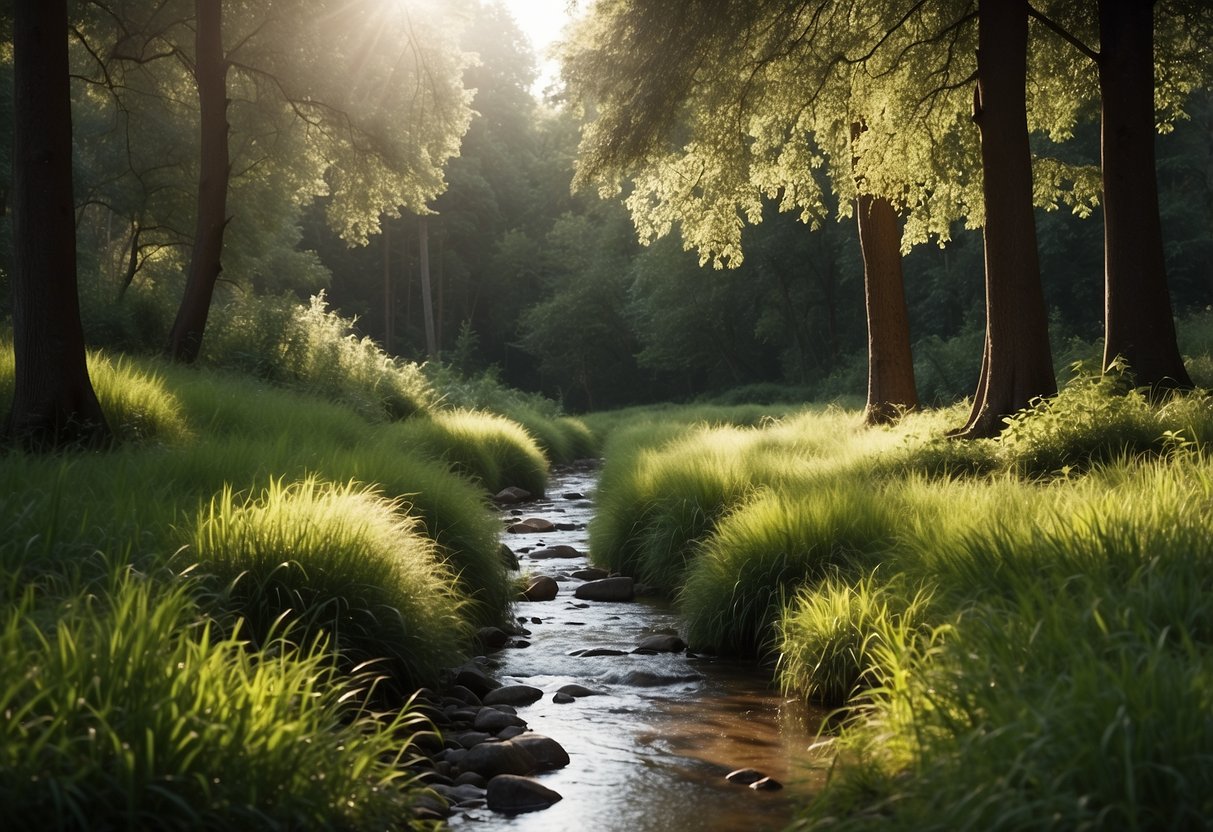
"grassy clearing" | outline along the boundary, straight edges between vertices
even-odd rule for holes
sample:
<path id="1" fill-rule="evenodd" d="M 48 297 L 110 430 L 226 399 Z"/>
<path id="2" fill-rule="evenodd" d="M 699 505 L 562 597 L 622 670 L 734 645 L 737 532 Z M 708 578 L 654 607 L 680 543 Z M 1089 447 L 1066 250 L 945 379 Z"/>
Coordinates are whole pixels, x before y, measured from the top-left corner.
<path id="1" fill-rule="evenodd" d="M 1206 828 L 1213 810 L 1213 570 L 1213 461 L 1208 453 L 1213 401 L 1197 393 L 1157 405 L 1109 380 L 1078 377 L 1057 398 L 1019 415 L 1001 440 L 960 444 L 937 437 L 963 420 L 963 408 L 909 416 L 897 427 L 863 431 L 857 412 L 801 411 L 751 427 L 716 424 L 623 424 L 610 439 L 599 498 L 604 512 L 591 530 L 594 557 L 665 587 L 678 601 L 693 646 L 776 659 L 778 679 L 788 693 L 839 708 L 829 786 L 804 813 L 804 828 L 888 829 Z"/>

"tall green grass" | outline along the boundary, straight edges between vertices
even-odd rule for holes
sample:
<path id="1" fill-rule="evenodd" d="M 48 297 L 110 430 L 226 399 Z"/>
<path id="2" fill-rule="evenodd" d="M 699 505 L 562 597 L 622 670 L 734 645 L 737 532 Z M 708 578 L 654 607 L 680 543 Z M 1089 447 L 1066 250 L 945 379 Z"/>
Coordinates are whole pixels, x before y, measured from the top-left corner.
<path id="1" fill-rule="evenodd" d="M 137 362 L 121 357 L 113 361 L 102 354 L 90 351 L 87 357 L 88 370 L 99 401 L 116 438 L 123 442 L 154 442 L 175 443 L 187 440 L 191 434 L 181 403 L 168 388 L 161 374 L 155 370 L 145 369 L 152 362 Z M 0 413 L 7 413 L 11 407 L 14 384 L 15 358 L 11 341 L 0 341 Z"/>
<path id="2" fill-rule="evenodd" d="M 873 492 L 867 484 L 833 485 L 792 495 L 765 489 L 727 515 L 700 547 L 677 599 L 686 623 L 687 639 L 692 645 L 737 655 L 751 656 L 772 651 L 776 636 L 774 629 L 787 599 L 808 582 L 819 582 L 831 575 L 861 575 L 880 561 L 893 542 L 898 513 L 887 495 Z"/>
<path id="3" fill-rule="evenodd" d="M 508 486 L 518 486 L 538 495 L 544 494 L 548 473 L 548 461 L 532 436 L 519 424 L 502 416 L 476 411 L 444 411 L 435 413 L 426 418 L 411 419 L 392 427 L 392 435 L 408 450 L 449 463 L 454 469 L 478 482 L 491 494 Z"/>
<path id="4" fill-rule="evenodd" d="M 239 498 L 229 489 L 214 499 L 196 524 L 189 558 L 197 558 L 201 572 L 216 581 L 220 606 L 243 621 L 250 636 L 259 641 L 270 638 L 284 622 L 306 643 L 325 634 L 349 667 L 375 660 L 407 690 L 436 680 L 440 670 L 456 656 L 466 631 L 452 577 L 439 560 L 433 542 L 418 531 L 418 521 L 403 514 L 400 506 L 361 486 L 325 484 L 309 478 L 286 486 L 277 481 L 256 497 Z"/>
<path id="5" fill-rule="evenodd" d="M 414 734 L 426 726 L 406 708 L 394 715 L 376 715 L 359 705 L 376 683 L 371 673 L 339 674 L 323 642 L 298 643 L 270 633 L 261 650 L 252 650 L 238 629 L 225 636 L 217 632 L 193 600 L 191 582 L 151 580 L 118 566 L 105 583 L 65 596 L 54 610 L 39 609 L 31 591 L 0 614 L 0 662 L 9 670 L 0 681 L 0 800 L 8 829 L 389 828 L 407 818 L 415 787 L 401 767 Z"/>

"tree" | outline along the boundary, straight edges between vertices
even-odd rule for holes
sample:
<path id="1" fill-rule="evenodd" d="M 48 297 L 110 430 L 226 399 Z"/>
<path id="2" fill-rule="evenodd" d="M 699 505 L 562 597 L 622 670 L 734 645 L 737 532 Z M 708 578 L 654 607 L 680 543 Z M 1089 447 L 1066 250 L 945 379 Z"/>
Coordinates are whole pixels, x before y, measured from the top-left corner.
<path id="1" fill-rule="evenodd" d="M 42 450 L 78 444 L 93 446 L 107 442 L 110 434 L 88 374 L 77 292 L 75 229 L 72 179 L 70 86 L 68 72 L 66 4 L 57 2 L 16 3 L 13 24 L 14 70 L 13 229 L 14 233 L 13 312 L 15 375 L 12 405 L 4 430 L 9 440 L 27 448 Z"/>
<path id="2" fill-rule="evenodd" d="M 300 209 L 314 198 L 325 197 L 327 223 L 348 243 L 365 244 L 384 216 L 398 216 L 402 207 L 419 210 L 443 189 L 442 164 L 455 153 L 469 117 L 468 94 L 460 82 L 466 55 L 452 44 L 463 4 L 448 4 L 422 16 L 406 6 L 370 0 L 221 5 L 219 0 L 168 0 L 152 7 L 129 0 L 97 0 L 98 13 L 79 30 L 79 39 L 95 64 L 96 83 L 109 86 L 123 110 L 135 116 L 146 109 L 138 95 L 154 89 L 162 101 L 184 101 L 192 87 L 199 100 L 198 191 L 194 220 L 195 234 L 186 290 L 168 352 L 186 362 L 197 354 L 230 223 L 246 223 L 222 192 L 239 181 L 256 193 L 274 189 L 278 199 L 260 203 L 277 221 L 264 222 L 275 233 L 283 226 L 298 230 Z M 141 77 L 140 86 L 107 84 L 114 77 Z"/>
<path id="3" fill-rule="evenodd" d="M 1181 103 L 1208 70 L 1207 40 L 1213 20 L 1213 10 L 1206 4 L 1174 0 L 1101 0 L 1079 7 L 1062 3 L 1046 4 L 1042 12 L 1034 9 L 1032 14 L 1061 39 L 1057 71 L 1083 79 L 1090 64 L 1097 70 L 1105 253 L 1104 332 L 1104 367 L 1120 359 L 1128 364 L 1138 384 L 1157 389 L 1192 386 L 1178 350 L 1165 265 L 1154 146 L 1155 124 L 1165 131 L 1182 114 Z M 1070 93 L 1076 103 L 1092 98 L 1094 84 Z M 1161 78 L 1155 74 L 1156 62 L 1164 68 Z M 1098 52 L 1087 44 L 1098 37 Z M 1156 30 L 1162 35 L 1156 50 Z"/>
<path id="4" fill-rule="evenodd" d="M 1034 398 L 1055 394 L 1056 386 L 1048 338 L 1048 318 L 1041 285 L 1032 201 L 1033 188 L 1025 93 L 1027 69 L 1028 9 L 1026 0 L 978 0 L 977 84 L 972 115 L 980 130 L 983 180 L 986 293 L 986 333 L 981 374 L 970 417 L 958 435 L 983 438 L 999 433 L 1004 417 L 1027 406 Z"/>
<path id="5" fill-rule="evenodd" d="M 229 65 L 224 52 L 222 34 L 222 0 L 195 0 L 195 40 L 193 75 L 196 82 L 199 105 L 200 159 L 193 245 L 183 298 L 170 333 L 166 352 L 175 360 L 190 363 L 197 358 L 210 308 L 215 285 L 222 270 L 221 262 L 224 232 L 229 220 L 226 211 L 230 165 L 228 143 L 229 125 L 227 119 L 227 77 Z"/>
<path id="6" fill-rule="evenodd" d="M 778 197 L 781 210 L 799 209 L 804 220 L 817 228 L 825 212 L 822 189 L 813 176 L 823 160 L 814 147 L 847 116 L 854 78 L 834 50 L 857 44 L 857 30 L 846 22 L 846 4 L 731 3 L 726 0 L 704 0 L 676 11 L 643 1 L 600 4 L 596 20 L 588 22 L 567 56 L 569 81 L 598 114 L 583 140 L 578 182 L 598 181 L 606 194 L 617 190 L 623 173 L 637 176 L 628 202 L 643 240 L 662 236 L 678 222 L 687 248 L 698 248 L 704 261 L 736 267 L 742 263 L 741 226 L 761 221 L 763 197 Z M 856 212 L 864 258 L 870 347 L 867 422 L 878 423 L 917 405 L 894 206 L 883 195 L 856 189 L 853 181 L 835 189 L 859 199 Z M 832 170 L 835 177 L 853 177 L 844 146 Z"/>

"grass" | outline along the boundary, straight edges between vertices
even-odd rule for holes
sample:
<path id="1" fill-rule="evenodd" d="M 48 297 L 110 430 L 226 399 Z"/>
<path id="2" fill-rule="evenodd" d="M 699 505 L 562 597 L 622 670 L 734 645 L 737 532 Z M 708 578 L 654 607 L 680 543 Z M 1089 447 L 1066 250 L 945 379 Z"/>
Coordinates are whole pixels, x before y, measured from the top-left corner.
<path id="1" fill-rule="evenodd" d="M 188 558 L 199 560 L 199 571 L 214 581 L 219 605 L 243 623 L 246 634 L 261 644 L 285 623 L 304 644 L 325 635 L 349 669 L 373 661 L 406 691 L 437 680 L 440 671 L 458 653 L 466 631 L 453 581 L 418 520 L 403 513 L 401 502 L 385 500 L 373 490 L 354 484 L 336 485 L 309 478 L 287 486 L 275 481 L 258 496 L 239 498 L 228 488 L 198 517 Z"/>
<path id="2" fill-rule="evenodd" d="M 334 347 L 370 373 L 350 389 L 327 386 L 303 372 L 293 378 L 171 366 L 155 360 L 90 355 L 90 366 L 98 395 L 122 443 L 107 452 L 39 456 L 9 452 L 0 465 L 0 659 L 12 672 L 0 681 L 0 798 L 11 822 L 22 828 L 186 828 L 351 829 L 407 826 L 419 787 L 403 768 L 413 735 L 426 728 L 407 706 L 407 693 L 461 659 L 473 626 L 507 620 L 515 593 L 498 549 L 499 521 L 487 501 L 489 483 L 455 470 L 451 457 L 489 458 L 502 476 L 542 488 L 547 459 L 520 424 L 495 414 L 442 411 L 432 395 L 410 419 L 387 398 L 366 397 L 375 351 L 348 340 Z M 420 423 L 442 425 L 440 442 L 403 442 Z M 7 365 L 0 348 L 0 400 L 12 389 L 11 346 Z"/>
<path id="3" fill-rule="evenodd" d="M 0 681 L 0 801 L 10 828 L 68 829 L 145 828 L 171 829 L 234 828 L 387 828 L 409 813 L 411 786 L 400 765 L 409 753 L 410 736 L 425 726 L 408 708 L 392 716 L 376 716 L 360 705 L 376 682 L 370 674 L 339 674 L 323 641 L 298 645 L 272 633 L 261 650 L 252 650 L 239 631 L 221 636 L 198 607 L 190 580 L 148 578 L 118 564 L 110 567 L 104 584 L 62 598 L 51 622 L 28 591 L 0 617 L 0 652 L 5 668 L 22 668 Z"/>
<path id="4" fill-rule="evenodd" d="M 430 458 L 447 462 L 457 471 L 481 484 L 491 494 L 509 486 L 516 486 L 541 496 L 546 487 L 549 462 L 532 436 L 518 423 L 499 415 L 473 411 L 436 411 L 427 418 L 415 418 L 393 426 L 392 434 L 403 447 Z"/>
<path id="5" fill-rule="evenodd" d="M 858 412 L 799 410 L 750 426 L 681 420 L 672 412 L 621 416 L 609 437 L 591 542 L 594 558 L 647 580 L 660 579 L 675 596 L 691 643 L 735 655 L 778 655 L 777 674 L 786 693 L 839 709 L 816 763 L 831 767 L 828 783 L 796 823 L 806 829 L 1207 829 L 1213 801 L 1213 467 L 1209 446 L 1213 401 L 1200 391 L 1154 404 L 1110 378 L 1078 377 L 1057 397 L 1017 416 L 1001 440 L 960 444 L 940 437 L 963 420 L 964 406 L 909 416 L 895 427 L 861 431 Z"/>

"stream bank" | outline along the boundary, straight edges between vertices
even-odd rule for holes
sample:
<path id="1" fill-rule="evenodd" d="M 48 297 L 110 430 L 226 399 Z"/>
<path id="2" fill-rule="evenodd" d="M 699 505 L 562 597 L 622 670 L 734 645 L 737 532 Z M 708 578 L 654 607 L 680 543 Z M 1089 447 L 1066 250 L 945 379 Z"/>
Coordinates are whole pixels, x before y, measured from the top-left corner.
<path id="1" fill-rule="evenodd" d="M 536 701 L 511 708 L 529 732 L 553 739 L 568 754 L 569 762 L 532 778 L 562 798 L 545 810 L 514 814 L 493 811 L 471 793 L 447 820 L 453 828 L 539 832 L 577 830 L 620 832 L 779 829 L 789 821 L 795 801 L 818 789 L 821 777 L 802 767 L 822 716 L 770 689 L 769 676 L 754 666 L 699 657 L 680 648 L 677 614 L 668 602 L 644 596 L 628 601 L 589 601 L 576 596 L 596 576 L 586 571 L 597 466 L 585 464 L 554 472 L 548 498 L 503 508 L 504 540 L 518 557 L 521 573 L 552 577 L 556 591 L 554 599 L 517 603 L 518 632 L 479 664 L 503 686 L 525 685 L 543 693 Z M 749 768 L 769 778 L 757 788 L 726 780 L 727 773 Z M 591 695 L 558 695 L 572 686 Z M 460 748 L 449 750 L 450 759 L 462 760 Z M 520 522 L 531 518 L 546 521 L 529 525 Z"/>

